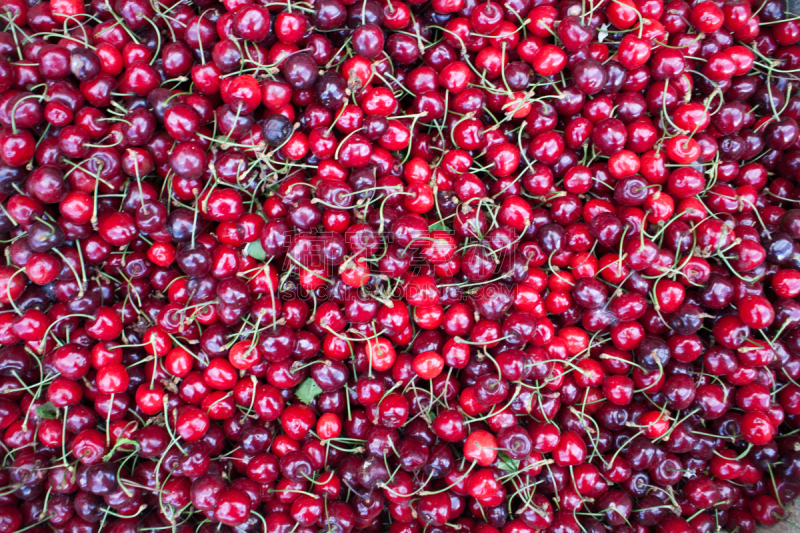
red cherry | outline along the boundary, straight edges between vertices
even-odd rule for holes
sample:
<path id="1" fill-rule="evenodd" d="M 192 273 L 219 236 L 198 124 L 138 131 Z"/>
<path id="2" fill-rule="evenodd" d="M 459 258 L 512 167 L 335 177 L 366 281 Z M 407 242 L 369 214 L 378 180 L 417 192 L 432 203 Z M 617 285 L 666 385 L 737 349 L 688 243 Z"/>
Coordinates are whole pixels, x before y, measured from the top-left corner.
<path id="1" fill-rule="evenodd" d="M 480 430 L 472 433 L 467 437 L 464 446 L 464 454 L 467 459 L 475 462 L 481 466 L 486 467 L 493 463 L 497 455 L 497 442 L 494 436 L 489 432 Z"/>

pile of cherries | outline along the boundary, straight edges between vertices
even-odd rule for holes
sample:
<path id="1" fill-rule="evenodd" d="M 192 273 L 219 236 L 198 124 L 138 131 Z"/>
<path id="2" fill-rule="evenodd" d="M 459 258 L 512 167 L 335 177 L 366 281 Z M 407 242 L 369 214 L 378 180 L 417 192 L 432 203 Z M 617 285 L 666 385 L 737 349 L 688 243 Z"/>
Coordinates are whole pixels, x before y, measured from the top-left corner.
<path id="1" fill-rule="evenodd" d="M 118 0 L 2 0 L 0 11 L 0 299 L 0 533 L 257 533 L 669 533 L 752 532 L 780 521 L 800 489 L 800 22 L 781 0 Z"/>

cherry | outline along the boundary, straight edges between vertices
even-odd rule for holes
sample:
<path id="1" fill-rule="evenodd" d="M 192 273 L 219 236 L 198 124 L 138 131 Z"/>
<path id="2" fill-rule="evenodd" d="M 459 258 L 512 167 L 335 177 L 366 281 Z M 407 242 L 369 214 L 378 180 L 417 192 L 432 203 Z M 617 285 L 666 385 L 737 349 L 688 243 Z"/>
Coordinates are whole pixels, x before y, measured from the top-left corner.
<path id="1" fill-rule="evenodd" d="M 592 95 L 601 91 L 605 86 L 608 81 L 608 73 L 601 63 L 591 58 L 587 58 L 577 63 L 573 68 L 573 77 L 575 85 L 583 94 Z"/>
<path id="2" fill-rule="evenodd" d="M 251 502 L 249 496 L 241 490 L 231 488 L 221 491 L 215 502 L 214 514 L 221 523 L 231 526 L 236 526 L 245 522 L 248 517 L 250 512 Z"/>
<path id="3" fill-rule="evenodd" d="M 571 15 L 562 19 L 557 29 L 558 35 L 567 50 L 574 51 L 588 44 L 594 34 L 591 29 L 584 26 L 578 16 Z"/>
<path id="4" fill-rule="evenodd" d="M 48 521 L 57 529 L 84 529 L 102 520 L 102 504 L 116 511 L 107 528 L 124 528 L 156 492 L 172 510 L 193 507 L 206 515 L 199 529 L 254 528 L 310 530 L 324 522 L 343 531 L 376 529 L 389 511 L 392 532 L 455 527 L 489 531 L 640 529 L 705 530 L 719 524 L 748 531 L 778 519 L 777 503 L 793 499 L 794 441 L 783 432 L 800 410 L 794 379 L 800 377 L 796 270 L 800 217 L 793 207 L 798 105 L 779 79 L 763 81 L 750 73 L 756 60 L 792 70 L 798 26 L 771 0 L 755 11 L 746 3 L 621 1 L 582 14 L 578 5 L 434 0 L 430 5 L 318 2 L 309 13 L 227 0 L 212 10 L 173 5 L 168 16 L 138 0 L 89 7 L 67 0 L 29 7 L 15 0 L 7 8 L 20 35 L 36 35 L 17 49 L 14 38 L 0 36 L 0 49 L 19 61 L 0 60 L 0 190 L 5 198 L 0 217 L 9 264 L 1 277 L 0 425 L 7 448 L 40 445 L 45 452 L 14 457 L 14 476 L 37 470 L 59 476 L 48 450 L 66 449 L 77 463 L 70 488 L 49 480 Z M 0 502 L 26 501 L 19 512 L 0 513 L 14 530 L 39 520 L 44 476 Z M 507 507 L 508 488 L 526 476 L 542 478 L 533 500 Z M 674 486 L 681 517 L 664 508 L 659 487 Z M 116 468 L 128 452 L 139 455 L 132 472 Z M 778 465 L 773 490 L 762 480 L 767 465 Z M 163 518 L 150 513 L 144 527 L 162 527 Z M 588 510 L 595 513 L 579 525 L 573 514 Z M 44 383 L 40 398 L 27 393 Z"/>

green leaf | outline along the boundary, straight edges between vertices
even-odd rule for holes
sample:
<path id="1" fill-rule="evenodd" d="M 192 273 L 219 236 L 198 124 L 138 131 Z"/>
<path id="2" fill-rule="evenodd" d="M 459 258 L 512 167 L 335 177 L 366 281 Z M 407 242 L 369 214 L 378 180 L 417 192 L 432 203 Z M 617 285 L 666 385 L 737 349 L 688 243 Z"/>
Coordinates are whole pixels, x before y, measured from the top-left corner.
<path id="1" fill-rule="evenodd" d="M 449 229 L 445 223 L 441 221 L 435 223 L 430 225 L 429 228 L 430 231 L 439 230 L 448 231 Z"/>
<path id="2" fill-rule="evenodd" d="M 58 410 L 52 403 L 48 402 L 35 408 L 35 411 L 38 416 L 45 419 L 58 419 Z"/>
<path id="3" fill-rule="evenodd" d="M 324 391 L 316 384 L 313 378 L 308 378 L 297 388 L 296 395 L 299 400 L 306 404 L 310 403 L 316 397 Z"/>
<path id="4" fill-rule="evenodd" d="M 262 261 L 266 259 L 266 253 L 260 244 L 260 240 L 256 240 L 248 244 L 245 250 L 246 254 L 251 257 L 257 260 Z"/>
<path id="5" fill-rule="evenodd" d="M 509 472 L 515 472 L 519 471 L 520 461 L 512 459 L 503 452 L 498 452 L 498 467 L 503 470 Z"/>

